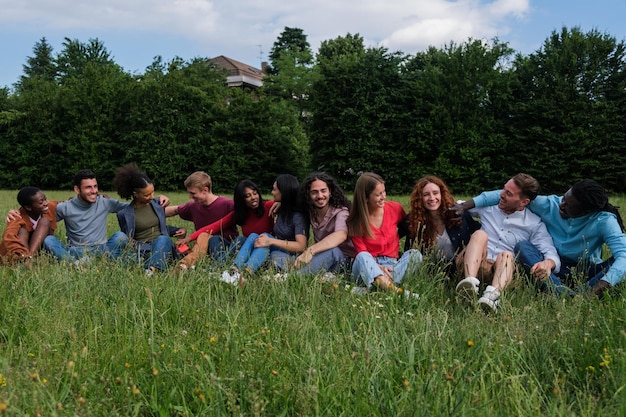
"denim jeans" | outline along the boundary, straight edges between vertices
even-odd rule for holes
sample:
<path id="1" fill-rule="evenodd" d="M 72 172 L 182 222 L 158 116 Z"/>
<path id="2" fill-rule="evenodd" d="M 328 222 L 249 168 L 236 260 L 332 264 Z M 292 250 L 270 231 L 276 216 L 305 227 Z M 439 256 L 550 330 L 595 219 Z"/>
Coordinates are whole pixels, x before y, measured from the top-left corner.
<path id="1" fill-rule="evenodd" d="M 400 259 L 383 256 L 374 257 L 368 252 L 362 252 L 358 253 L 354 260 L 352 268 L 352 277 L 355 282 L 365 284 L 369 289 L 376 277 L 380 276 L 382 272 L 379 265 L 393 268 L 391 273 L 394 283 L 399 284 L 405 276 L 407 272 L 413 273 L 422 260 L 422 255 L 418 250 L 412 249 L 404 252 Z"/>
<path id="2" fill-rule="evenodd" d="M 586 283 L 575 289 L 579 292 L 588 290 L 600 280 L 614 261 L 613 256 L 606 261 L 598 264 L 584 266 L 580 262 L 575 262 L 561 257 L 561 267 L 559 272 L 550 274 L 549 280 L 545 281 L 536 280 L 540 289 L 550 291 L 558 295 L 574 295 L 574 291 L 567 287 L 575 284 L 571 275 L 572 269 L 583 266 Z M 535 263 L 544 260 L 543 254 L 529 241 L 521 241 L 514 247 L 515 254 L 528 276 L 530 276 L 530 270 Z"/>
<path id="3" fill-rule="evenodd" d="M 308 264 L 295 272 L 299 274 L 309 274 L 314 275 L 321 271 L 337 272 L 342 271 L 348 271 L 350 268 L 350 259 L 344 255 L 344 253 L 337 247 L 322 252 L 316 253 Z"/>
<path id="4" fill-rule="evenodd" d="M 219 262 L 226 262 L 228 258 L 232 257 L 241 243 L 238 244 L 240 236 L 231 241 L 226 239 L 219 235 L 214 235 L 209 239 L 209 243 L 208 252 L 213 258 L 215 260 Z"/>
<path id="5" fill-rule="evenodd" d="M 256 272 L 268 258 L 270 250 L 269 247 L 258 248 L 254 248 L 254 243 L 259 235 L 255 233 L 251 233 L 242 245 L 234 260 L 233 265 L 236 266 L 241 272 L 245 267 L 250 268 L 251 272 Z"/>
<path id="6" fill-rule="evenodd" d="M 296 255 L 293 253 L 286 252 L 282 250 L 275 248 L 270 247 L 270 258 L 273 263 L 277 268 L 277 269 L 282 270 L 286 269 L 289 264 L 294 262 Z"/>
<path id="7" fill-rule="evenodd" d="M 146 251 L 142 251 L 141 255 L 142 259 L 145 259 L 144 268 L 154 267 L 155 268 L 162 271 L 166 270 L 168 261 L 173 260 L 175 246 L 169 236 L 160 235 L 150 243 L 151 249 Z"/>
<path id="8" fill-rule="evenodd" d="M 66 245 L 54 236 L 47 236 L 44 241 L 43 248 L 59 260 L 74 261 L 89 255 L 104 255 L 112 259 L 117 259 L 128 242 L 128 236 L 122 232 L 118 231 L 111 236 L 105 244 L 91 245 Z"/>

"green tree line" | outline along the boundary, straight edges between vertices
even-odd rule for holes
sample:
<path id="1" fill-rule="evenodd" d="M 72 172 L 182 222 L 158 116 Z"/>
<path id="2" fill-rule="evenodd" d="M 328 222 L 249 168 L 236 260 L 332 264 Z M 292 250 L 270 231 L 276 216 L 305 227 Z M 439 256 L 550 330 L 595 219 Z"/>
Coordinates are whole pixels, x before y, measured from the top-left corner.
<path id="1" fill-rule="evenodd" d="M 98 174 L 102 189 L 109 186 L 115 167 L 134 161 L 152 177 L 160 190 L 179 190 L 185 177 L 194 170 L 206 170 L 215 180 L 216 190 L 229 193 L 237 182 L 246 177 L 269 189 L 277 174 L 290 173 L 300 178 L 312 170 L 324 170 L 338 178 L 348 191 L 362 171 L 375 171 L 385 177 L 389 193 L 409 193 L 416 179 L 428 173 L 444 177 L 455 193 L 470 193 L 497 187 L 516 172 L 527 172 L 540 180 L 544 192 L 562 192 L 575 180 L 592 177 L 614 192 L 626 192 L 626 65 L 624 41 L 594 30 L 584 33 L 577 27 L 552 32 L 537 51 L 524 56 L 496 38 L 489 42 L 470 39 L 410 55 L 382 47 L 366 47 L 360 34 L 351 34 L 324 41 L 314 56 L 303 29 L 285 27 L 272 49 L 262 89 L 228 88 L 225 72 L 202 58 L 165 62 L 159 57 L 141 74 L 129 74 L 116 64 L 101 40 L 66 40 L 56 55 L 44 37 L 36 43 L 19 80 L 13 87 L 0 89 L 0 150 L 3 156 L 0 172 L 0 188 L 14 189 L 31 183 L 46 189 L 67 189 L 77 168 L 91 168 Z"/>

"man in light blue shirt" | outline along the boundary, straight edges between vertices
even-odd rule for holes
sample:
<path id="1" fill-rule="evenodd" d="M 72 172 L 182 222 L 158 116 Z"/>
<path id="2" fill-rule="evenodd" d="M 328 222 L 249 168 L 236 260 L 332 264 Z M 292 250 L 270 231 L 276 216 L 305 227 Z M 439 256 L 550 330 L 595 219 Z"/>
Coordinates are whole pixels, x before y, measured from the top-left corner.
<path id="1" fill-rule="evenodd" d="M 532 266 L 536 269 L 544 271 L 547 276 L 552 270 L 558 271 L 560 267 L 560 259 L 545 225 L 538 216 L 525 208 L 536 197 L 539 190 L 539 184 L 532 176 L 520 173 L 509 180 L 499 194 L 499 204 L 470 210 L 471 215 L 481 218 L 481 229 L 473 233 L 466 248 L 457 259 L 457 269 L 462 264 L 465 278 L 457 284 L 456 290 L 461 299 L 470 300 L 477 296 L 480 283 L 492 280 L 477 303 L 487 312 L 496 312 L 501 292 L 512 282 L 515 265 L 514 249 L 519 242 L 530 241 L 535 246 L 542 257 Z"/>
<path id="2" fill-rule="evenodd" d="M 566 292 L 573 294 L 564 284 L 576 287 L 574 269 L 584 272 L 585 282 L 577 289 L 581 291 L 590 290 L 594 294 L 601 297 L 605 288 L 619 284 L 626 275 L 626 236 L 622 219 L 616 207 L 609 203 L 607 191 L 595 181 L 587 179 L 576 183 L 561 197 L 555 195 L 539 196 L 529 204 L 529 209 L 541 217 L 553 239 L 562 263 L 561 269 L 548 275 L 543 271 L 534 270 L 532 266 L 536 260 L 541 258 L 531 243 L 523 242 L 517 245 L 516 252 L 528 273 L 537 279 L 542 287 L 549 286 L 558 293 Z M 489 191 L 453 208 L 457 216 L 467 209 L 497 204 L 499 191 Z M 601 257 L 602 248 L 605 243 L 613 256 L 604 262 Z"/>

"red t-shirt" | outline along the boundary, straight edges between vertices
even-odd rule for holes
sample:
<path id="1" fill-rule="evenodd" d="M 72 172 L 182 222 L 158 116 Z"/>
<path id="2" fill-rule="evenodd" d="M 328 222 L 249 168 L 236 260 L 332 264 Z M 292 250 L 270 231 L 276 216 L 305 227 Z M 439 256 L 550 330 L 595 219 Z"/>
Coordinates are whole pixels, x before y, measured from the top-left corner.
<path id="1" fill-rule="evenodd" d="M 216 200 L 207 206 L 197 202 L 193 201 L 178 206 L 178 214 L 181 219 L 192 221 L 196 230 L 210 224 L 218 221 L 230 213 L 234 211 L 234 200 L 227 198 L 218 196 Z M 234 224 L 222 229 L 222 236 L 231 240 L 239 234 Z"/>
<path id="2" fill-rule="evenodd" d="M 265 201 L 263 205 L 263 215 L 260 217 L 257 216 L 255 211 L 249 208 L 248 211 L 245 223 L 241 225 L 243 235 L 248 236 L 252 233 L 272 233 L 274 225 L 274 218 L 268 215 L 270 209 L 274 203 L 274 201 Z M 231 211 L 230 213 L 221 219 L 197 230 L 190 236 L 191 240 L 195 240 L 202 233 L 209 233 L 214 234 L 219 233 L 220 230 L 229 228 L 235 226 L 235 220 L 234 211 Z"/>
<path id="3" fill-rule="evenodd" d="M 374 237 L 356 236 L 351 237 L 357 254 L 361 252 L 369 252 L 373 257 L 384 256 L 398 259 L 399 253 L 399 242 L 398 225 L 406 215 L 405 211 L 401 204 L 391 201 L 385 201 L 383 219 L 380 229 L 370 224 Z"/>

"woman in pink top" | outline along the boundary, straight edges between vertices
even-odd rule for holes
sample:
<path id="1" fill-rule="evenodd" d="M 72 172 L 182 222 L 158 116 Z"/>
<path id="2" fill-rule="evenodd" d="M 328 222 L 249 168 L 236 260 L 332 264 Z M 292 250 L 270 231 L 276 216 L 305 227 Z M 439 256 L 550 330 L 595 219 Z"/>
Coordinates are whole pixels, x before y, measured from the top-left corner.
<path id="1" fill-rule="evenodd" d="M 350 214 L 347 220 L 349 233 L 357 253 L 353 263 L 352 274 L 354 280 L 358 283 L 364 283 L 369 290 L 372 285 L 384 290 L 396 291 L 396 285 L 400 283 L 406 274 L 409 267 L 413 270 L 422 260 L 422 255 L 418 250 L 412 249 L 405 252 L 399 260 L 399 241 L 398 226 L 407 214 L 399 202 L 386 201 L 385 184 L 383 178 L 374 173 L 367 172 L 362 174 L 356 182 L 352 207 Z"/>
<path id="2" fill-rule="evenodd" d="M 234 210 L 219 220 L 197 230 L 188 237 L 175 243 L 178 248 L 183 247 L 203 234 L 208 235 L 219 235 L 223 229 L 227 229 L 238 224 L 241 227 L 243 235 L 236 238 L 231 244 L 226 253 L 233 254 L 243 243 L 249 235 L 254 233 L 259 234 L 272 232 L 274 227 L 274 218 L 270 214 L 270 209 L 275 202 L 272 200 L 264 202 L 259 189 L 255 183 L 249 180 L 242 180 L 237 185 L 234 192 Z M 197 255 L 192 252 L 179 262 L 179 266 L 184 265 L 183 269 L 185 270 L 192 267 L 197 261 Z"/>

